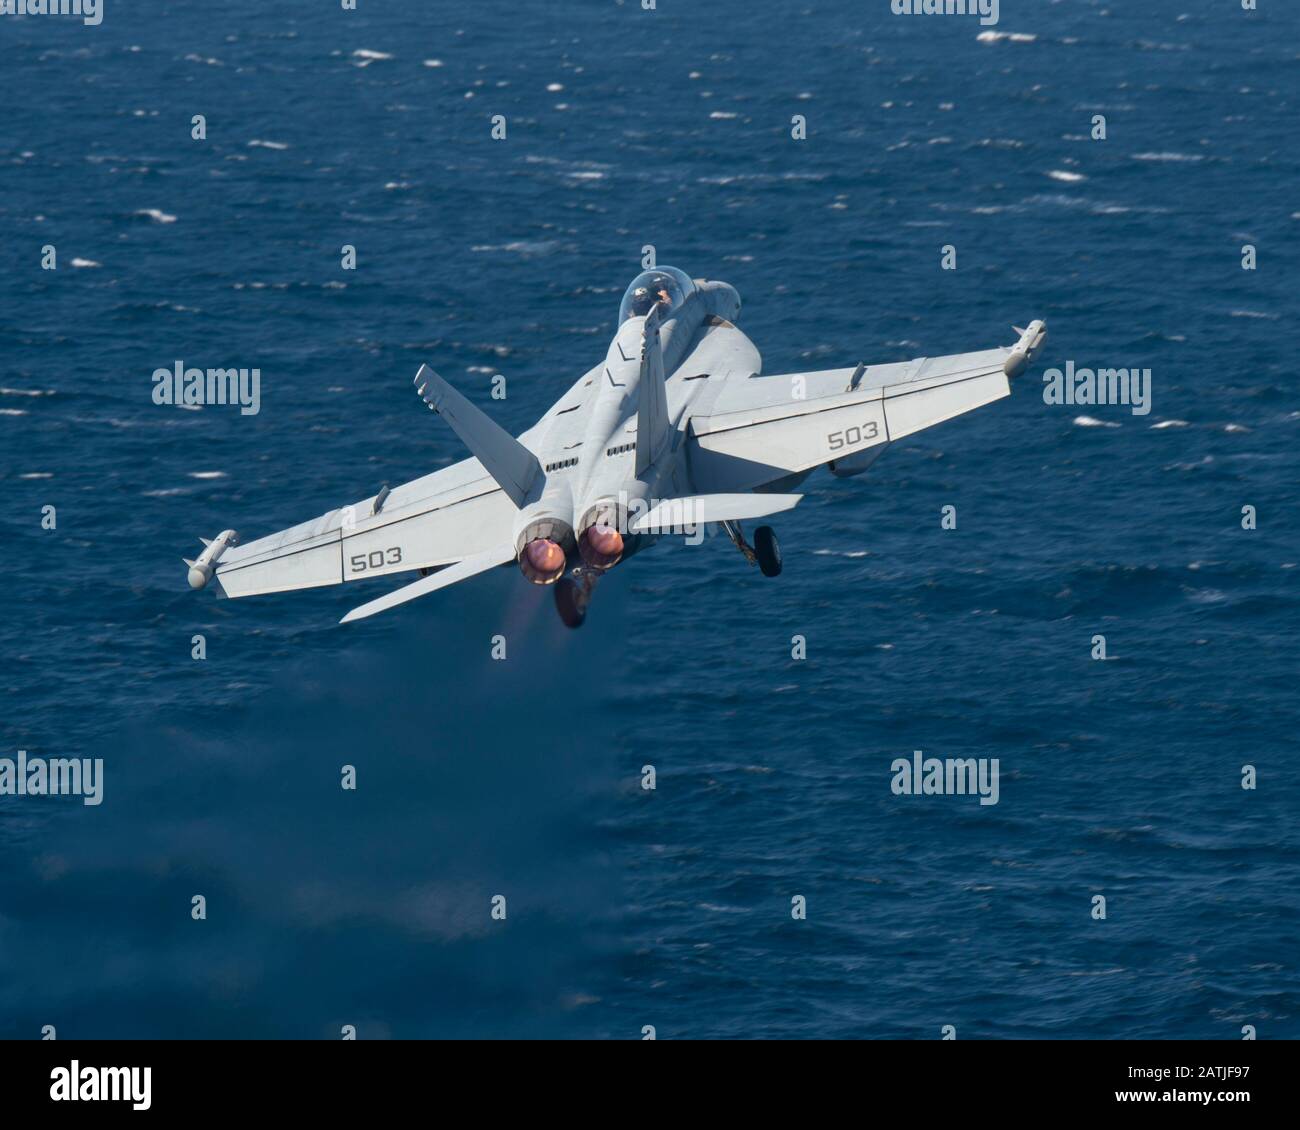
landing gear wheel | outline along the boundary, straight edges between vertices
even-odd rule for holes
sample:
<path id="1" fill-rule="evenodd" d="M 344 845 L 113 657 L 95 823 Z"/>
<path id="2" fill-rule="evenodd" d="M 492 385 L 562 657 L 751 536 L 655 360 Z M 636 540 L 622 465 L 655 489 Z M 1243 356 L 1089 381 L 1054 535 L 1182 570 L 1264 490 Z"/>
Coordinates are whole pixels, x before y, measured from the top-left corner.
<path id="1" fill-rule="evenodd" d="M 566 576 L 554 584 L 555 605 L 562 622 L 571 629 L 580 627 L 585 621 L 588 595 L 578 583 Z"/>
<path id="2" fill-rule="evenodd" d="M 782 571 L 782 558 L 779 542 L 773 529 L 767 525 L 755 529 L 753 547 L 761 570 L 764 575 L 770 577 L 778 576 Z"/>

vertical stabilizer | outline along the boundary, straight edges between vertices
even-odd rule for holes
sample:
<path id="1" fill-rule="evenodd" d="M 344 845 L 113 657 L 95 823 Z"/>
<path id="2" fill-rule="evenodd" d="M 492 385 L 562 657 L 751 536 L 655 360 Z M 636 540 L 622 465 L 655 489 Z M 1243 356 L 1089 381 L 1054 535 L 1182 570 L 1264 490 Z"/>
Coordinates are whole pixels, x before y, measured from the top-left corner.
<path id="1" fill-rule="evenodd" d="M 656 304 L 644 321 L 639 386 L 639 399 L 636 448 L 636 473 L 639 477 L 646 472 L 664 444 L 668 433 L 668 414 L 663 356 L 660 338 L 660 307 Z"/>
<path id="2" fill-rule="evenodd" d="M 536 456 L 447 383 L 441 376 L 427 366 L 421 366 L 415 380 L 417 390 L 428 406 L 443 417 L 515 505 L 520 508 L 524 506 L 531 487 L 540 469 Z"/>

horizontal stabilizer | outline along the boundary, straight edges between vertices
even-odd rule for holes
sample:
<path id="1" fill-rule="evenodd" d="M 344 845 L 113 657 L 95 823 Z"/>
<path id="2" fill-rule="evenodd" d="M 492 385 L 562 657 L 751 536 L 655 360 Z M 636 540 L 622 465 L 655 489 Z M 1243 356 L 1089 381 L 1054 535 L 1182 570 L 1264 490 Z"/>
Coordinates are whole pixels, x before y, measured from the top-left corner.
<path id="1" fill-rule="evenodd" d="M 452 428 L 518 509 L 523 506 L 540 469 L 536 456 L 494 421 L 459 393 L 431 368 L 422 365 L 415 378 L 416 389 L 428 406 L 446 419 Z"/>
<path id="2" fill-rule="evenodd" d="M 355 608 L 342 618 L 341 623 L 362 619 L 461 581 L 497 566 L 514 560 L 516 555 L 513 542 L 461 560 L 440 571 L 421 578 L 383 596 Z"/>
<path id="3" fill-rule="evenodd" d="M 791 509 L 804 497 L 798 494 L 736 493 L 687 496 L 662 501 L 647 513 L 633 521 L 630 528 L 633 533 L 671 531 L 706 524 L 759 518 Z"/>

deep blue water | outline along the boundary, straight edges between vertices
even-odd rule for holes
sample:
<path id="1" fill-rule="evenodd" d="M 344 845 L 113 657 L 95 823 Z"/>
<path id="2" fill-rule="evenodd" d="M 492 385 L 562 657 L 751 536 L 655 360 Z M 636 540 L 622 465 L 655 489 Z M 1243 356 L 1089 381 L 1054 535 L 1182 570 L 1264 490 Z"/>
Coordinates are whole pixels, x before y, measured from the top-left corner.
<path id="1" fill-rule="evenodd" d="M 968 17 L 893 17 L 887 2 L 521 3 L 161 4 L 106 0 L 104 23 L 0 17 L 0 239 L 0 669 L 5 698 L 0 753 L 105 758 L 105 803 L 0 797 L 0 1036 L 195 1036 L 451 1036 L 796 1037 L 1041 1037 L 1274 1038 L 1300 1035 L 1300 831 L 1295 354 L 1300 10 L 1286 3 L 1004 1 L 996 36 Z M 180 559 L 227 525 L 257 537 L 464 457 L 457 439 L 412 394 L 411 375 L 426 360 L 518 432 L 605 351 L 619 299 L 649 243 L 661 261 L 736 284 L 769 373 L 1010 345 L 1012 322 L 1046 318 L 1049 350 L 1009 399 L 898 444 L 862 479 L 810 478 L 805 503 L 779 520 L 787 571 L 766 581 L 720 538 L 695 551 L 664 545 L 610 574 L 581 633 L 564 632 L 542 593 L 505 570 L 358 625 L 335 624 L 370 586 L 220 602 L 188 591 Z M 150 373 L 175 361 L 261 367 L 261 414 L 154 406 Z M 889 763 L 912 752 L 1001 759 L 1001 802 L 893 795 Z M 1043 365 L 1151 367 L 1152 413 L 1043 404 Z M 340 271 L 341 245 L 357 246 L 359 270 Z M 342 764 L 357 766 L 358 791 L 338 788 Z M 495 372 L 509 380 L 505 403 L 487 396 Z M 508 636 L 508 660 L 489 659 L 493 634 Z M 940 271 L 942 245 L 958 248 L 958 270 Z"/>

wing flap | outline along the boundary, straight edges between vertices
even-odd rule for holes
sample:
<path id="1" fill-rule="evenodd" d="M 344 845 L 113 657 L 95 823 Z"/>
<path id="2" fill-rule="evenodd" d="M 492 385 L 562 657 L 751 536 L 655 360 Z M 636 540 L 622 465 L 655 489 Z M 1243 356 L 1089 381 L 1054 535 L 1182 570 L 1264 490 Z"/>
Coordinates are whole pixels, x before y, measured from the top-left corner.
<path id="1" fill-rule="evenodd" d="M 339 623 L 346 623 L 368 617 L 481 573 L 515 559 L 514 543 L 506 543 L 452 564 L 440 572 L 423 577 L 400 588 L 355 608 L 345 615 Z"/>
<path id="2" fill-rule="evenodd" d="M 954 381 L 937 383 L 931 387 L 914 390 L 908 389 L 885 399 L 885 412 L 890 440 L 899 439 L 1009 395 L 1010 391 L 1007 377 L 999 366 L 995 371 L 982 373 Z"/>
<path id="3" fill-rule="evenodd" d="M 844 467 L 847 474 L 866 468 L 887 444 L 1008 395 L 1010 390 L 1005 368 L 1013 351 L 1004 347 L 974 352 L 888 364 L 729 380 L 704 415 L 691 417 L 689 455 L 695 488 L 704 491 L 730 491 L 759 488 L 826 464 Z"/>
<path id="4" fill-rule="evenodd" d="M 437 510 L 422 509 L 385 515 L 389 520 L 344 532 L 342 547 L 343 580 L 350 581 L 446 564 L 486 550 L 508 534 L 517 512 L 511 500 L 500 490 L 491 489 Z"/>
<path id="5" fill-rule="evenodd" d="M 238 547 L 245 552 L 237 557 L 235 549 L 216 566 L 215 577 L 220 589 L 226 596 L 237 597 L 317 587 L 338 583 L 342 580 L 341 565 L 341 537 L 338 522 L 340 511 L 336 510 L 310 521 Z"/>
<path id="6" fill-rule="evenodd" d="M 793 412 L 788 404 L 780 416 L 768 409 L 757 423 L 748 423 L 744 412 L 692 422 L 692 431 L 702 425 L 688 452 L 695 486 L 713 491 L 735 491 L 752 489 L 888 441 L 885 411 L 878 391 L 812 401 L 800 412 Z"/>
<path id="7" fill-rule="evenodd" d="M 513 504 L 472 459 L 391 489 L 381 511 L 374 513 L 375 496 L 229 550 L 214 572 L 217 583 L 226 596 L 239 597 L 310 588 L 448 564 L 478 553 L 507 539 L 516 511 Z"/>

